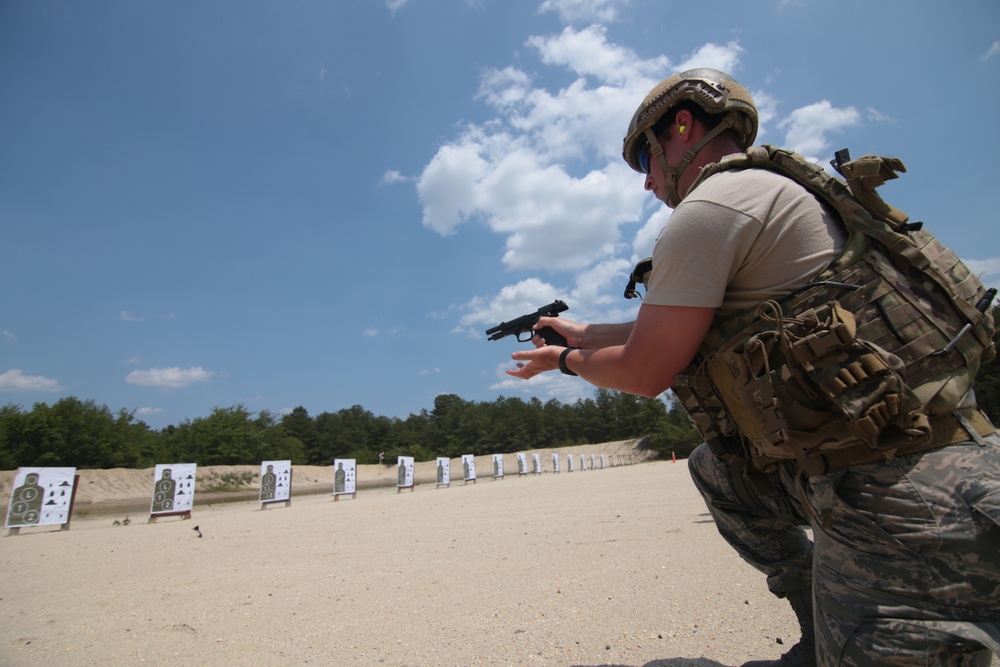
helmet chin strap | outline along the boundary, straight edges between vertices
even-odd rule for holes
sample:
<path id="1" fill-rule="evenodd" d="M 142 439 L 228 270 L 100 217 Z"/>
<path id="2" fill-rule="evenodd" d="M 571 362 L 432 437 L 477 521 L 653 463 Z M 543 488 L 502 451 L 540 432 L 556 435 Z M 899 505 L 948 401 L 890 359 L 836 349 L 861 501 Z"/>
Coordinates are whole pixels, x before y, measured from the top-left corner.
<path id="1" fill-rule="evenodd" d="M 650 127 L 645 130 L 645 135 L 649 143 L 651 154 L 657 161 L 664 176 L 666 202 L 668 206 L 674 207 L 678 205 L 682 199 L 679 193 L 679 180 L 695 157 L 707 143 L 723 132 L 731 128 L 738 120 L 735 114 L 728 114 L 724 119 L 708 132 L 689 150 L 684 154 L 678 166 L 674 168 L 668 166 L 661 145 Z"/>

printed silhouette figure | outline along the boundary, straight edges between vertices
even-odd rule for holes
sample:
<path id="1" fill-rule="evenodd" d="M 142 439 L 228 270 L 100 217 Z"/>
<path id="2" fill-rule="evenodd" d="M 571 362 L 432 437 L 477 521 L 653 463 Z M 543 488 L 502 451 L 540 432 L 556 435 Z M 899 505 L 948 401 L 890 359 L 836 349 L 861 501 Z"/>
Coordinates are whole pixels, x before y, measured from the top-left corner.
<path id="1" fill-rule="evenodd" d="M 338 462 L 338 466 L 335 472 L 335 493 L 343 493 L 346 489 L 346 474 L 343 468 L 343 462 Z"/>
<path id="2" fill-rule="evenodd" d="M 44 497 L 44 488 L 38 483 L 40 477 L 38 473 L 28 473 L 23 484 L 15 490 L 9 512 L 9 521 L 11 525 L 32 525 L 37 524 L 40 518 Z"/>
<path id="3" fill-rule="evenodd" d="M 167 468 L 163 470 L 161 479 L 157 481 L 154 487 L 154 493 L 152 509 L 152 513 L 171 511 L 174 506 L 174 502 L 176 487 L 176 482 L 172 477 L 172 473 L 171 469 Z"/>
<path id="4" fill-rule="evenodd" d="M 274 500 L 276 493 L 276 476 L 273 471 L 273 465 L 268 465 L 266 471 L 261 480 L 261 500 Z"/>

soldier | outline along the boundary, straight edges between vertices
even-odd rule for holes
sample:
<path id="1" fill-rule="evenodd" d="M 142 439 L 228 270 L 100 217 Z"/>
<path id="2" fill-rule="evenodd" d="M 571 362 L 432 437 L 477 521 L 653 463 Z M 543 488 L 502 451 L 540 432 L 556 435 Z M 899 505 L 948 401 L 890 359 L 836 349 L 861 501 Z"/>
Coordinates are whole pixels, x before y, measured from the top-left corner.
<path id="1" fill-rule="evenodd" d="M 766 575 L 769 591 L 789 602 L 801 625 L 802 639 L 777 661 L 752 661 L 745 665 L 990 664 L 989 651 L 1000 653 L 1000 437 L 976 404 L 970 383 L 981 360 L 991 351 L 990 295 L 953 255 L 891 207 L 873 215 L 841 185 L 831 186 L 840 196 L 825 199 L 773 165 L 778 159 L 770 147 L 752 147 L 758 128 L 757 110 L 748 91 L 724 72 L 697 68 L 667 78 L 649 93 L 632 119 L 623 145 L 625 162 L 645 176 L 645 188 L 675 211 L 657 239 L 644 298 L 634 323 L 584 325 L 561 318 L 541 318 L 535 328 L 552 327 L 567 340 L 568 347 L 548 345 L 537 335 L 534 349 L 515 352 L 512 376 L 526 379 L 555 368 L 598 386 L 653 397 L 672 387 L 707 441 L 690 456 L 689 469 L 723 537 L 748 563 Z M 849 224 L 856 219 L 886 232 L 877 243 Z M 919 275 L 945 275 L 932 290 Z M 791 169 L 809 173 L 793 155 Z M 889 238 L 903 254 L 879 244 Z"/>

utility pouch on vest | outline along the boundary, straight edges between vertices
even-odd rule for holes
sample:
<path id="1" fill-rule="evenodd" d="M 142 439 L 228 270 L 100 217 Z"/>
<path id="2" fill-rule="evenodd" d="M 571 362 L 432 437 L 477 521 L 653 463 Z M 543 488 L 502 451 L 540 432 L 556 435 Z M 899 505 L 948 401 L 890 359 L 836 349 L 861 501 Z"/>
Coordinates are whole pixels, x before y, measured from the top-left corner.
<path id="1" fill-rule="evenodd" d="M 786 316 L 777 301 L 766 301 L 757 309 L 758 319 L 710 358 L 705 367 L 713 385 L 719 392 L 740 432 L 749 439 L 755 455 L 796 460 L 807 470 L 810 455 L 863 444 L 873 449 L 891 450 L 900 444 L 929 437 L 930 431 L 926 418 L 918 409 L 922 406 L 901 377 L 902 361 L 878 347 L 857 338 L 855 317 L 835 300 Z"/>

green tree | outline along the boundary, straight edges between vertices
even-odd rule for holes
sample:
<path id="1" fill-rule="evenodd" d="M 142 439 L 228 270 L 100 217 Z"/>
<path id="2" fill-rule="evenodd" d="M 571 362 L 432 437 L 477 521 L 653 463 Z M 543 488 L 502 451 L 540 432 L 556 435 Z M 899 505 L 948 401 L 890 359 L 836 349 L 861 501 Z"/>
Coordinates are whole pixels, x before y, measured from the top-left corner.
<path id="1" fill-rule="evenodd" d="M 572 406 L 566 405 L 552 398 L 541 407 L 541 425 L 543 441 L 548 443 L 547 447 L 557 447 L 578 444 L 583 440 L 576 425 L 576 414 Z"/>
<path id="2" fill-rule="evenodd" d="M 302 447 L 301 462 L 316 465 L 320 465 L 326 462 L 322 449 L 316 423 L 309 415 L 307 410 L 300 406 L 295 408 L 289 413 L 283 416 L 280 422 L 280 426 L 286 436 L 298 440 Z"/>
<path id="3" fill-rule="evenodd" d="M 702 441 L 700 434 L 690 421 L 689 417 L 679 402 L 671 394 L 669 400 L 669 408 L 646 435 L 644 444 L 658 453 L 663 457 L 668 457 L 675 453 L 679 458 L 686 458 Z"/>
<path id="4" fill-rule="evenodd" d="M 310 462 L 319 465 L 330 465 L 335 458 L 348 456 L 352 452 L 378 449 L 380 443 L 387 437 L 391 422 L 388 418 L 376 416 L 359 405 L 355 405 L 350 408 L 333 413 L 326 412 L 319 415 L 316 419 L 317 445 L 310 453 Z"/>
<path id="5" fill-rule="evenodd" d="M 0 414 L 0 454 L 3 466 L 62 466 L 84 468 L 136 467 L 143 464 L 156 450 L 157 438 L 144 423 L 135 421 L 134 413 L 123 410 L 116 414 L 91 400 L 83 401 L 74 397 L 66 397 L 51 405 L 37 402 L 30 413 L 25 413 L 17 406 L 6 406 Z"/>
<path id="6" fill-rule="evenodd" d="M 51 406 L 38 402 L 29 413 L 14 404 L 0 408 L 0 466 L 7 469 L 25 465 L 73 465 L 77 467 L 146 467 L 166 461 L 188 461 L 206 465 L 256 464 L 263 460 L 290 459 L 294 463 L 330 465 L 336 457 L 351 457 L 362 463 L 376 463 L 381 452 L 390 465 L 402 454 L 425 460 L 440 456 L 481 455 L 531 449 L 643 437 L 659 452 L 685 454 L 698 439 L 681 410 L 673 405 L 668 412 L 665 402 L 607 390 L 596 390 L 593 397 L 566 406 L 558 401 L 501 397 L 492 402 L 470 402 L 450 393 L 436 396 L 432 411 L 423 410 L 404 419 L 376 416 L 359 405 L 312 417 L 300 406 L 279 419 L 267 410 L 254 414 L 241 405 L 214 408 L 209 416 L 185 420 L 155 432 L 126 409 L 115 413 L 92 402 L 68 397 Z M 981 383 L 984 404 L 996 398 L 996 367 L 985 366 Z"/>
<path id="7" fill-rule="evenodd" d="M 266 429 L 252 418 L 252 414 L 242 404 L 226 408 L 215 407 L 210 416 L 182 423 L 173 433 L 173 453 L 188 462 L 193 462 L 202 465 L 233 465 L 257 463 L 270 458 Z"/>
<path id="8" fill-rule="evenodd" d="M 574 425 L 581 438 L 581 442 L 596 443 L 609 440 L 607 426 L 604 421 L 601 408 L 596 399 L 600 395 L 595 391 L 595 399 L 579 399 L 574 404 L 574 410 L 575 416 Z"/>
<path id="9" fill-rule="evenodd" d="M 430 420 L 432 428 L 429 434 L 433 441 L 434 448 L 444 456 L 452 457 L 461 455 L 470 434 L 464 429 L 469 416 L 471 404 L 454 394 L 441 394 L 435 397 L 433 409 L 430 414 Z"/>
<path id="10" fill-rule="evenodd" d="M 0 408 L 0 469 L 8 470 L 17 468 L 21 463 L 23 457 L 24 441 L 23 434 L 28 417 L 18 405 L 8 404 Z"/>

